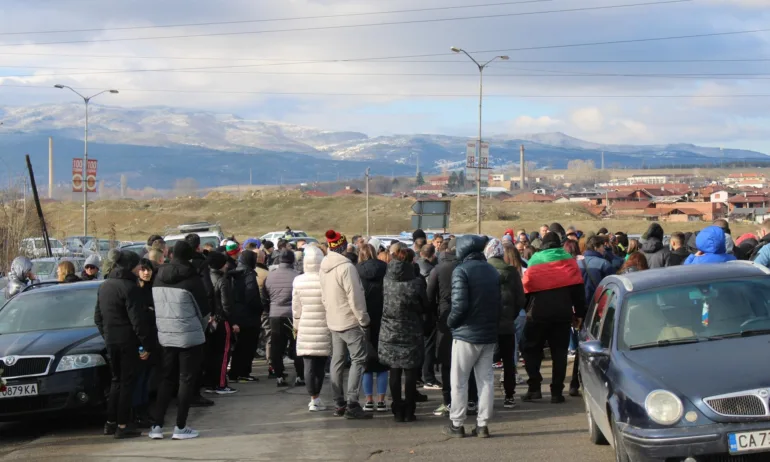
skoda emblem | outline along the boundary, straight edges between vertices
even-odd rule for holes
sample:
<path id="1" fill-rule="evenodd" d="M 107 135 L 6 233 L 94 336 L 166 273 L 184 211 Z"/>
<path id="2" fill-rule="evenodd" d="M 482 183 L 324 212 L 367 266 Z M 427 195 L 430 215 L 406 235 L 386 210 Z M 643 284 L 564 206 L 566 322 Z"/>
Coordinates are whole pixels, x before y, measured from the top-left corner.
<path id="1" fill-rule="evenodd" d="M 17 357 L 15 356 L 9 356 L 4 358 L 4 361 L 3 361 L 6 366 L 11 366 L 15 365 L 17 361 Z"/>
<path id="2" fill-rule="evenodd" d="M 761 398 L 768 398 L 769 395 L 770 397 L 770 391 L 769 393 L 767 389 L 762 389 L 758 391 Z"/>

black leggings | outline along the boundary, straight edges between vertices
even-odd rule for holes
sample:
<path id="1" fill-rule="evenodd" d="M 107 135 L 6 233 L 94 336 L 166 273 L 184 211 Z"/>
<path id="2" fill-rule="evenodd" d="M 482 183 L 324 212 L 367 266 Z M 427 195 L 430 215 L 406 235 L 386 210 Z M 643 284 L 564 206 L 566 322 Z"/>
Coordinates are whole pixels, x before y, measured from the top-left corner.
<path id="1" fill-rule="evenodd" d="M 304 377 L 304 363 L 302 358 L 296 356 L 296 342 L 292 330 L 292 320 L 287 317 L 270 317 L 271 339 L 271 363 L 276 376 L 281 378 L 285 370 L 283 361 L 283 357 L 286 352 L 294 361 L 295 371 L 298 377 Z"/>
<path id="2" fill-rule="evenodd" d="M 516 341 L 514 333 L 509 335 L 498 335 L 498 344 L 502 359 L 503 367 L 504 388 L 506 398 L 511 398 L 515 394 L 516 380 L 515 381 L 516 369 L 514 359 L 515 343 Z"/>
<path id="3" fill-rule="evenodd" d="M 325 367 L 328 357 L 322 356 L 303 356 L 306 387 L 310 396 L 319 396 L 321 392 L 325 375 Z"/>
<path id="4" fill-rule="evenodd" d="M 416 384 L 421 372 L 421 368 L 408 369 L 396 368 L 392 368 L 390 372 L 390 385 L 394 406 L 398 406 L 402 403 L 401 382 L 403 374 L 405 378 L 404 392 L 405 398 L 404 402 L 406 406 L 414 408 L 416 404 L 416 399 L 417 391 Z"/>
<path id="5" fill-rule="evenodd" d="M 235 380 L 242 377 L 249 377 L 252 372 L 252 363 L 255 355 L 259 334 L 259 327 L 240 326 L 240 332 L 236 334 L 237 340 L 235 344 L 235 348 L 232 354 L 229 375 L 230 380 Z"/>

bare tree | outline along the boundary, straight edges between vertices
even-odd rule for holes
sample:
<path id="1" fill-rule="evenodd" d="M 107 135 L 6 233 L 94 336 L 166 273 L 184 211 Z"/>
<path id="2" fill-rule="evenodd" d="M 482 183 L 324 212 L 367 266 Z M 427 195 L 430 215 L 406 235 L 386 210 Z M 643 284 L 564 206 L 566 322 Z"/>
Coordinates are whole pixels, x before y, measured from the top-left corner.
<path id="1" fill-rule="evenodd" d="M 16 190 L 12 187 L 5 191 L 0 191 L 0 272 L 5 273 L 10 269 L 10 265 L 13 259 L 20 254 L 20 245 L 22 240 L 27 237 L 34 230 L 40 228 L 34 224 L 36 219 L 32 207 L 32 201 L 27 201 L 26 207 L 23 200 L 19 198 Z"/>

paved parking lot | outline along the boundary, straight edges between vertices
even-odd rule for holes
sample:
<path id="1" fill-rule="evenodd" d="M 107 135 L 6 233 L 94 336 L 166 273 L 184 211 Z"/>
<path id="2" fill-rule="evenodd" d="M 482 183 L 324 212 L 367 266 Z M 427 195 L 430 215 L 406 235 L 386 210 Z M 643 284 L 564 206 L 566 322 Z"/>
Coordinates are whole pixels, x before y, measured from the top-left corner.
<path id="1" fill-rule="evenodd" d="M 563 460 L 572 462 L 591 461 L 601 462 L 614 460 L 610 447 L 595 447 L 588 441 L 582 399 L 568 398 L 567 404 L 550 405 L 545 385 L 543 402 L 521 404 L 514 410 L 502 409 L 502 396 L 498 387 L 495 416 L 490 424 L 491 438 L 487 440 L 468 438 L 460 440 L 446 438 L 440 431 L 446 420 L 431 414 L 440 403 L 440 391 L 425 391 L 431 400 L 418 406 L 418 422 L 409 424 L 393 422 L 391 413 L 377 414 L 372 421 L 350 421 L 332 416 L 331 412 L 307 413 L 307 396 L 304 388 L 277 389 L 273 381 L 267 379 L 264 363 L 256 370 L 261 382 L 236 385 L 240 393 L 229 396 L 215 396 L 216 407 L 191 409 L 189 424 L 202 432 L 199 439 L 183 441 L 138 439 L 118 441 L 100 434 L 102 422 L 98 419 L 67 417 L 31 422 L 0 424 L 0 460 L 115 461 L 250 461 L 258 460 L 423 461 L 477 460 L 482 453 L 485 460 L 551 461 Z M 327 380 L 322 398 L 329 402 L 330 390 Z M 166 421 L 174 423 L 170 415 Z"/>

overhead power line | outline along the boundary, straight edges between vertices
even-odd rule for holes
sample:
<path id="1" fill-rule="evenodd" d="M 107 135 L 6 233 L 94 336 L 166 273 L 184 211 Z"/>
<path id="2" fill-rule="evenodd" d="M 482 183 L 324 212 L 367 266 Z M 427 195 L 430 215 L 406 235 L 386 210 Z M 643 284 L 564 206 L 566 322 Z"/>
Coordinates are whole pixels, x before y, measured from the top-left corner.
<path id="1" fill-rule="evenodd" d="M 122 92 L 182 93 L 189 94 L 240 94 L 274 96 L 302 96 L 339 97 L 343 96 L 360 97 L 400 97 L 423 98 L 478 98 L 478 94 L 438 94 L 418 93 L 414 94 L 404 93 L 354 93 L 342 92 L 338 93 L 330 92 L 325 93 L 317 92 L 293 92 L 259 91 L 217 90 L 191 90 L 169 89 L 132 89 L 118 88 Z M 635 95 L 609 95 L 605 94 L 595 95 L 566 95 L 560 94 L 554 95 L 498 94 L 485 94 L 485 97 L 508 98 L 589 98 L 593 99 L 634 98 L 706 98 L 713 99 L 736 98 L 763 98 L 770 97 L 770 94 L 747 94 L 713 95 L 682 94 L 656 95 L 641 94 Z M 53 86 L 28 85 L 0 84 L 0 87 L 37 89 L 44 88 L 53 90 Z M 99 88 L 77 87 L 83 90 L 96 90 Z"/>
<path id="2" fill-rule="evenodd" d="M 448 22 L 507 17 L 525 16 L 560 13 L 616 9 L 669 4 L 686 3 L 693 0 L 661 0 L 653 2 L 589 7 L 531 12 L 525 12 L 446 18 L 423 19 L 374 23 L 310 27 L 283 29 L 252 31 L 184 34 L 169 36 L 135 37 L 91 39 L 24 43 L 0 44 L 0 47 L 44 45 L 76 44 L 155 40 L 225 36 L 255 35 L 260 34 L 344 29 L 395 25 Z"/>
<path id="3" fill-rule="evenodd" d="M 191 27 L 261 23 L 307 20 L 326 19 L 406 13 L 467 9 L 550 2 L 554 0 L 526 0 L 469 5 L 447 6 L 438 7 L 367 12 L 346 13 L 325 15 L 276 18 L 270 18 L 209 22 L 168 24 L 143 26 L 132 26 L 101 28 L 94 28 L 59 30 L 26 31 L 18 32 L 0 32 L 0 36 L 17 35 L 31 35 L 67 33 L 99 32 L 133 30 L 154 29 L 185 27 Z"/>

